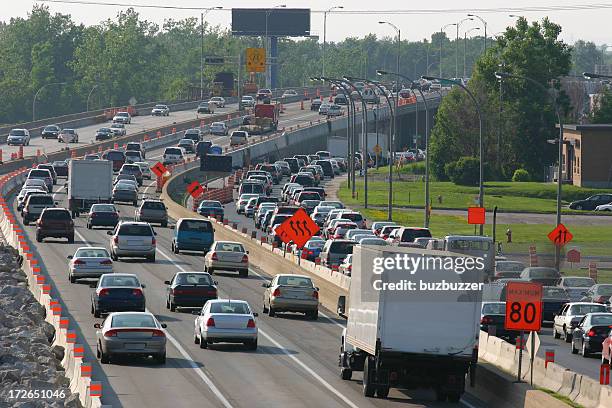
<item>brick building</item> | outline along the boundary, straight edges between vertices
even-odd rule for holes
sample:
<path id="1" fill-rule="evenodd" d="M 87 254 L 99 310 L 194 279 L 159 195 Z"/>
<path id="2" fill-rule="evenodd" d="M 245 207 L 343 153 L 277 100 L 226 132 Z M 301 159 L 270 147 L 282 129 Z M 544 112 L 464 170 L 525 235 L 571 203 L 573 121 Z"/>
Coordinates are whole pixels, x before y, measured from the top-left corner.
<path id="1" fill-rule="evenodd" d="M 563 179 L 577 186 L 595 188 L 612 188 L 612 124 L 587 124 L 581 125 L 571 124 L 564 126 L 563 167 Z"/>

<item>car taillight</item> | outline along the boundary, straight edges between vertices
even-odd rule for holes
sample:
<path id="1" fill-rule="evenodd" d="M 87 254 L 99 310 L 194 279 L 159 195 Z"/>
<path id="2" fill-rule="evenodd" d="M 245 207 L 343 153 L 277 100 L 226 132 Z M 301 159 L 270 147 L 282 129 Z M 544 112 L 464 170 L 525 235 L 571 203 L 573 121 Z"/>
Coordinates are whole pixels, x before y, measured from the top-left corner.
<path id="1" fill-rule="evenodd" d="M 111 329 L 104 333 L 104 337 L 116 337 L 117 335 L 118 330 Z"/>
<path id="2" fill-rule="evenodd" d="M 313 291 L 312 297 L 316 299 L 320 298 L 319 297 L 318 291 L 314 290 L 316 291 Z"/>
<path id="3" fill-rule="evenodd" d="M 382 234 L 382 239 L 385 239 L 385 241 L 388 237 L 388 235 L 384 234 L 383 236 Z"/>
<path id="4" fill-rule="evenodd" d="M 151 240 L 151 244 L 152 246 L 156 246 L 156 239 L 153 237 Z"/>
<path id="5" fill-rule="evenodd" d="M 279 297 L 281 296 L 281 292 L 279 288 L 277 288 L 273 291 L 272 296 L 275 297 Z"/>
<path id="6" fill-rule="evenodd" d="M 595 298 L 594 297 L 594 302 L 599 303 L 605 303 L 608 299 L 608 297 L 606 296 L 599 296 Z"/>
<path id="7" fill-rule="evenodd" d="M 217 252 L 213 252 L 211 255 L 211 260 L 216 261 L 218 261 L 218 257 L 216 253 Z"/>
<path id="8" fill-rule="evenodd" d="M 82 261 L 82 260 L 81 260 L 78 259 L 74 260 L 73 264 L 76 265 L 83 265 L 87 262 Z"/>
<path id="9" fill-rule="evenodd" d="M 116 236 L 113 238 L 113 242 L 116 244 L 120 243 L 119 242 L 118 236 Z"/>
<path id="10" fill-rule="evenodd" d="M 243 255 L 241 262 L 244 263 L 248 263 L 249 259 L 248 261 L 248 257 L 247 255 Z"/>
<path id="11" fill-rule="evenodd" d="M 133 289 L 132 291 L 132 295 L 137 296 L 142 296 L 143 294 L 141 289 Z"/>
<path id="12" fill-rule="evenodd" d="M 249 319 L 248 323 L 247 324 L 247 328 L 254 328 L 256 327 L 255 323 L 253 319 Z"/>
<path id="13" fill-rule="evenodd" d="M 483 316 L 481 320 L 481 324 L 489 324 L 493 323 L 493 322 L 492 318 L 488 316 Z"/>
<path id="14" fill-rule="evenodd" d="M 215 322 L 213 318 L 211 317 L 207 319 L 206 326 L 209 327 L 215 327 Z"/>
<path id="15" fill-rule="evenodd" d="M 100 264 L 103 265 L 112 265 L 112 261 L 107 259 L 108 260 L 101 261 Z"/>
<path id="16" fill-rule="evenodd" d="M 152 337 L 165 337 L 165 333 L 161 330 L 152 330 Z"/>
<path id="17" fill-rule="evenodd" d="M 96 212 L 90 214 L 91 219 L 92 218 L 94 218 L 98 216 L 98 213 L 94 213 Z"/>
<path id="18" fill-rule="evenodd" d="M 101 289 L 98 294 L 98 296 L 106 296 L 110 294 L 110 291 L 107 289 Z"/>
<path id="19" fill-rule="evenodd" d="M 596 334 L 595 330 L 591 329 L 590 329 L 588 333 L 587 332 L 586 336 L 591 337 L 596 336 Z"/>

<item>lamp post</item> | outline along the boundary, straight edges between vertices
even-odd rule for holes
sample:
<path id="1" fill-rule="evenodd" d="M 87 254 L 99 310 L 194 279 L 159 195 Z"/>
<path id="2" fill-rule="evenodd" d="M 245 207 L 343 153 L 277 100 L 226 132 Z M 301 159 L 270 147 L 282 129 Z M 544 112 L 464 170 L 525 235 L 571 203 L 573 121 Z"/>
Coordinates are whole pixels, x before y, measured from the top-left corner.
<path id="1" fill-rule="evenodd" d="M 486 53 L 487 45 L 487 23 L 484 19 L 479 16 L 475 14 L 467 14 L 468 17 L 474 17 L 481 21 L 484 27 L 484 50 Z"/>
<path id="2" fill-rule="evenodd" d="M 484 207 L 484 188 L 483 179 L 484 175 L 483 170 L 483 138 L 482 136 L 483 122 L 480 104 L 470 90 L 460 81 L 443 78 L 427 76 L 423 76 L 422 78 L 429 80 L 447 81 L 451 82 L 460 87 L 468 94 L 475 106 L 477 111 L 479 122 L 479 163 L 480 161 L 479 170 L 479 207 Z M 484 231 L 484 226 L 480 224 L 480 235 L 483 235 Z M 427 156 L 429 156 L 429 151 L 427 151 Z"/>
<path id="3" fill-rule="evenodd" d="M 459 29 L 462 24 L 466 21 L 471 21 L 475 20 L 471 17 L 466 17 L 458 22 L 456 26 L 456 54 L 456 73 L 455 78 L 458 78 L 458 65 L 459 45 Z"/>
<path id="4" fill-rule="evenodd" d="M 474 27 L 464 32 L 464 57 L 463 66 L 464 64 L 463 71 L 463 77 L 466 78 L 467 78 L 466 73 L 466 64 L 467 44 L 467 34 L 473 31 L 481 29 L 478 27 Z"/>
<path id="5" fill-rule="evenodd" d="M 287 6 L 284 4 L 275 6 L 271 9 L 266 10 L 265 15 L 265 40 L 264 38 L 266 52 L 266 56 L 268 59 L 269 49 L 268 26 L 268 22 L 269 16 L 273 13 L 275 9 L 280 8 L 284 8 Z M 270 64 L 272 61 L 270 57 L 270 63 L 266 64 L 266 87 L 271 89 L 271 69 Z"/>
<path id="6" fill-rule="evenodd" d="M 214 6 L 216 7 L 205 8 L 201 13 L 201 30 L 200 35 L 201 33 L 200 40 L 201 55 L 200 62 L 200 100 L 204 100 L 203 92 L 204 76 L 203 78 L 204 60 L 204 18 L 211 10 L 222 9 L 222 6 Z"/>
<path id="7" fill-rule="evenodd" d="M 45 87 L 53 85 L 64 85 L 67 83 L 65 82 L 52 82 L 54 83 L 50 83 L 42 85 L 37 91 L 34 96 L 32 104 L 32 121 L 34 122 L 36 119 L 36 110 L 35 112 L 36 106 L 36 100 L 39 94 Z"/>
<path id="8" fill-rule="evenodd" d="M 89 104 L 90 98 L 93 92 L 98 86 L 97 84 L 95 85 L 94 85 L 88 94 L 86 105 L 86 110 L 88 113 L 89 109 Z"/>
<path id="9" fill-rule="evenodd" d="M 396 75 L 396 86 L 395 109 L 395 113 L 394 117 L 395 121 L 394 130 L 394 136 L 396 136 L 399 130 L 399 104 L 400 78 L 399 73 L 400 69 L 401 31 L 397 26 L 387 21 L 379 21 L 379 24 L 385 24 L 394 28 L 397 34 L 397 48 L 398 46 L 397 54 L 396 71 L 399 75 Z M 390 137 L 389 144 L 389 170 L 388 174 L 389 180 L 388 205 L 388 221 L 392 221 L 393 188 L 392 177 L 392 169 L 394 162 L 394 148 L 393 143 L 394 139 Z"/>
<path id="10" fill-rule="evenodd" d="M 439 53 L 440 55 L 439 72 L 439 76 L 442 77 L 443 76 L 442 69 L 442 48 L 443 44 L 444 30 L 448 27 L 453 26 L 457 26 L 457 23 L 449 23 L 442 27 L 441 26 L 440 34 L 441 32 L 440 41 Z"/>
<path id="11" fill-rule="evenodd" d="M 563 124 L 555 94 L 549 92 L 545 86 L 539 82 L 531 78 L 524 76 L 512 74 L 505 72 L 495 72 L 496 78 L 500 80 L 513 78 L 528 81 L 547 94 L 551 99 L 559 125 L 558 148 L 557 196 L 556 205 L 556 221 L 557 225 L 561 224 L 561 203 L 562 185 L 563 135 Z M 560 246 L 556 245 L 555 256 L 555 265 L 558 270 L 560 266 Z"/>
<path id="12" fill-rule="evenodd" d="M 326 62 L 325 58 L 326 46 L 326 28 L 327 14 L 336 9 L 343 9 L 343 6 L 333 6 L 324 11 L 324 20 L 323 41 L 323 46 L 322 67 L 322 76 L 326 76 L 326 69 L 325 71 L 326 66 L 325 62 Z"/>

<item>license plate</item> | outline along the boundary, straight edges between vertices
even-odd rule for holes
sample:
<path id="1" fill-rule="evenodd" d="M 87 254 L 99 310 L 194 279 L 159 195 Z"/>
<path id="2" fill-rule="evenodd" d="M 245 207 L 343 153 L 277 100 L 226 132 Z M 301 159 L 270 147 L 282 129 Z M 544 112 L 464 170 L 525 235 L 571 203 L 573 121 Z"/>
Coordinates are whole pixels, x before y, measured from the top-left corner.
<path id="1" fill-rule="evenodd" d="M 124 347 L 128 350 L 141 350 L 145 348 L 145 343 L 126 343 Z"/>

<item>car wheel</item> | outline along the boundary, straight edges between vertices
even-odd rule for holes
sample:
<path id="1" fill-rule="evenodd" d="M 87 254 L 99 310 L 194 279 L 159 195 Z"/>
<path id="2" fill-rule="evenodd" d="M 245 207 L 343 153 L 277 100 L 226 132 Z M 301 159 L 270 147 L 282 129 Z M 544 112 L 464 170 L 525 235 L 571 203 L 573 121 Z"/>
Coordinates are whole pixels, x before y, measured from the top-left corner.
<path id="1" fill-rule="evenodd" d="M 373 376 L 373 371 L 371 366 L 373 361 L 369 356 L 365 358 L 363 376 L 362 385 L 363 383 L 363 395 L 366 397 L 374 397 L 375 391 L 376 391 L 375 387 L 371 384 L 371 380 Z"/>
<path id="2" fill-rule="evenodd" d="M 214 273 L 214 269 L 210 267 L 205 270 L 211 275 L 215 274 Z"/>
<path id="3" fill-rule="evenodd" d="M 166 309 L 170 309 L 170 302 L 168 297 L 166 300 Z"/>
<path id="4" fill-rule="evenodd" d="M 271 317 L 275 317 L 276 314 L 273 308 L 272 307 L 271 305 L 268 310 L 268 315 Z"/>
<path id="5" fill-rule="evenodd" d="M 67 237 L 69 245 L 70 244 L 74 243 L 74 235 Z"/>
<path id="6" fill-rule="evenodd" d="M 133 201 L 133 206 L 136 207 L 137 205 L 137 200 Z"/>
<path id="7" fill-rule="evenodd" d="M 341 368 L 341 370 L 340 375 L 342 380 L 351 380 L 352 376 L 352 370 L 347 368 Z"/>
<path id="8" fill-rule="evenodd" d="M 155 358 L 156 362 L 160 364 L 165 364 L 166 362 L 166 354 L 165 352 L 155 356 Z"/>
<path id="9" fill-rule="evenodd" d="M 100 361 L 102 364 L 106 364 L 110 363 L 110 358 L 109 354 L 104 352 L 101 348 L 102 347 L 98 346 L 100 349 L 99 353 L 100 357 Z"/>
<path id="10" fill-rule="evenodd" d="M 176 304 L 170 300 L 169 301 L 169 308 L 171 312 L 175 312 L 176 310 Z"/>
<path id="11" fill-rule="evenodd" d="M 111 259 L 114 261 L 118 261 L 118 259 L 119 259 L 117 255 L 112 252 L 111 253 Z"/>
<path id="12" fill-rule="evenodd" d="M 553 336 L 555 339 L 559 339 L 560 338 L 560 334 L 556 329 L 556 327 L 553 323 Z"/>
<path id="13" fill-rule="evenodd" d="M 249 350 L 256 350 L 257 348 L 257 340 L 252 340 L 254 341 L 246 342 L 245 345 Z"/>
<path id="14" fill-rule="evenodd" d="M 100 318 L 101 316 L 101 312 L 96 308 L 94 307 L 96 306 L 92 306 L 93 312 L 94 317 L 96 318 Z"/>
<path id="15" fill-rule="evenodd" d="M 38 242 L 42 242 L 43 240 L 42 236 L 40 234 L 36 234 L 36 241 Z"/>
<path id="16" fill-rule="evenodd" d="M 161 224 L 162 229 L 163 228 L 166 228 L 168 224 L 168 223 L 167 221 L 163 221 Z"/>
<path id="17" fill-rule="evenodd" d="M 575 206 L 575 209 L 578 210 L 582 210 L 583 208 L 583 206 L 579 204 Z"/>
<path id="18" fill-rule="evenodd" d="M 89 223 L 87 223 L 86 226 L 87 229 L 92 229 L 92 225 Z"/>
<path id="19" fill-rule="evenodd" d="M 574 342 L 572 339 L 571 346 L 571 353 L 574 354 L 578 354 L 578 350 L 575 346 Z"/>
<path id="20" fill-rule="evenodd" d="M 572 334 L 567 332 L 566 328 L 564 328 L 564 341 L 567 343 L 571 342 L 572 338 Z"/>
<path id="21" fill-rule="evenodd" d="M 152 262 L 154 263 L 155 261 L 155 254 L 151 255 L 146 257 L 147 261 Z"/>
<path id="22" fill-rule="evenodd" d="M 264 300 L 262 308 L 262 313 L 268 313 L 268 309 L 265 304 L 265 300 Z"/>
<path id="23" fill-rule="evenodd" d="M 377 386 L 376 394 L 377 398 L 382 399 L 386 399 L 388 396 L 390 387 L 388 386 L 379 386 L 378 388 Z M 455 401 L 458 402 L 458 401 L 459 400 Z"/>
<path id="24" fill-rule="evenodd" d="M 311 320 L 317 320 L 318 318 L 318 310 L 314 310 L 316 311 L 308 312 L 305 316 Z"/>
<path id="25" fill-rule="evenodd" d="M 585 358 L 589 357 L 590 353 L 587 351 L 586 344 L 583 339 L 582 344 L 581 351 L 581 355 Z"/>
<path id="26" fill-rule="evenodd" d="M 208 343 L 200 333 L 199 339 L 200 338 L 199 344 L 201 349 L 207 349 L 208 347 Z"/>
<path id="27" fill-rule="evenodd" d="M 194 344 L 200 344 L 200 338 L 199 338 L 197 333 L 194 329 Z"/>
<path id="28" fill-rule="evenodd" d="M 76 281 L 75 277 L 71 274 L 69 274 L 69 282 L 71 283 L 75 283 Z"/>
<path id="29" fill-rule="evenodd" d="M 248 270 L 242 270 L 239 272 L 239 276 L 243 278 L 248 277 Z"/>

